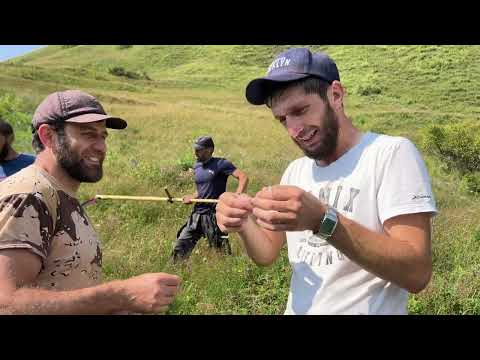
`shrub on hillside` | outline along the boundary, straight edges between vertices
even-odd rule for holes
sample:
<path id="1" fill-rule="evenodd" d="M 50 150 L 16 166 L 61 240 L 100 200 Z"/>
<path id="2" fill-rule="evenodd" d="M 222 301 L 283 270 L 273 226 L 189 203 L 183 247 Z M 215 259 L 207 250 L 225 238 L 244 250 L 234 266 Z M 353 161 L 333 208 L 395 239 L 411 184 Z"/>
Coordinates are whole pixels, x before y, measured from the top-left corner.
<path id="1" fill-rule="evenodd" d="M 127 49 L 133 47 L 133 45 L 118 45 L 118 49 L 123 50 L 123 49 Z"/>
<path id="2" fill-rule="evenodd" d="M 192 152 L 188 152 L 184 154 L 182 154 L 184 155 L 177 159 L 176 163 L 179 168 L 183 171 L 187 171 L 192 168 L 195 162 Z"/>
<path id="3" fill-rule="evenodd" d="M 478 227 L 474 233 L 474 239 L 476 242 L 480 242 L 480 226 L 479 229 Z"/>
<path id="4" fill-rule="evenodd" d="M 137 79 L 151 80 L 149 76 L 143 71 L 141 72 L 130 71 L 121 66 L 114 66 L 108 69 L 109 73 L 115 76 L 121 77 L 125 77 L 130 79 L 139 80 Z"/>
<path id="5" fill-rule="evenodd" d="M 31 142 L 31 127 L 30 127 L 32 115 L 32 104 L 24 98 L 17 97 L 13 94 L 0 92 L 0 117 L 10 123 L 14 130 L 15 136 L 15 147 L 16 151 L 32 153 Z"/>
<path id="6" fill-rule="evenodd" d="M 462 123 L 451 124 L 439 126 L 440 125 L 434 125 L 427 128 L 423 145 L 427 151 L 436 155 L 443 161 L 450 170 L 454 169 L 460 172 L 461 175 L 471 174 L 480 171 L 480 124 L 468 122 L 460 122 Z M 466 181 L 471 183 L 472 179 Z"/>
<path id="7" fill-rule="evenodd" d="M 72 48 L 77 46 L 79 45 L 61 45 L 62 50 L 63 49 L 67 49 Z"/>
<path id="8" fill-rule="evenodd" d="M 377 86 L 373 85 L 359 85 L 357 88 L 357 94 L 361 96 L 366 96 L 377 95 L 381 93 L 381 88 Z"/>
<path id="9" fill-rule="evenodd" d="M 471 173 L 464 175 L 461 181 L 460 186 L 462 190 L 472 194 L 480 194 L 480 172 L 476 172 L 478 173 Z"/>
<path id="10" fill-rule="evenodd" d="M 141 78 L 145 80 L 151 81 L 152 80 L 145 71 L 142 71 L 141 74 Z"/>
<path id="11" fill-rule="evenodd" d="M 10 123 L 16 132 L 18 130 L 28 130 L 31 122 L 31 115 L 23 110 L 26 107 L 22 100 L 13 94 L 7 93 L 0 96 L 0 117 Z"/>
<path id="12" fill-rule="evenodd" d="M 114 66 L 109 69 L 109 73 L 115 76 L 124 77 L 126 77 L 132 79 L 139 79 L 139 75 L 135 72 L 126 70 L 126 69 L 120 66 Z"/>
<path id="13" fill-rule="evenodd" d="M 25 79 L 32 80 L 38 80 L 38 74 L 33 68 L 29 67 L 25 67 L 20 70 L 20 76 Z"/>

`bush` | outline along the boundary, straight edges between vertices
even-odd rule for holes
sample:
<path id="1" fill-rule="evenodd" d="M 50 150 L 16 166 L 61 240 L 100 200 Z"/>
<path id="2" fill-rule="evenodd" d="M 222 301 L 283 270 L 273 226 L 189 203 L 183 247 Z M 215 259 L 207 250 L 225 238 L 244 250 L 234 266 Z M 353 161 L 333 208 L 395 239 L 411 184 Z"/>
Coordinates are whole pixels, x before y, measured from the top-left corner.
<path id="1" fill-rule="evenodd" d="M 189 169 L 193 168 L 195 161 L 191 152 L 187 152 L 189 153 L 185 153 L 181 158 L 177 159 L 177 164 L 180 168 L 180 169 L 184 171 L 188 171 Z"/>
<path id="2" fill-rule="evenodd" d="M 142 71 L 141 74 L 141 78 L 145 80 L 151 81 L 152 80 L 145 71 Z"/>
<path id="3" fill-rule="evenodd" d="M 61 45 L 62 50 L 63 49 L 67 49 L 72 48 L 77 46 L 79 45 Z"/>
<path id="4" fill-rule="evenodd" d="M 440 158 L 447 166 L 449 170 L 454 169 L 459 171 L 463 175 L 469 174 L 480 171 L 480 125 L 475 123 L 467 122 L 452 124 L 442 126 L 434 125 L 427 128 L 423 144 L 426 151 L 432 153 Z M 464 181 L 473 182 L 471 178 Z"/>
<path id="5" fill-rule="evenodd" d="M 124 77 L 126 77 L 132 79 L 138 79 L 141 77 L 135 72 L 129 71 L 124 68 L 120 66 L 116 66 L 109 69 L 109 73 L 115 76 Z"/>
<path id="6" fill-rule="evenodd" d="M 479 243 L 480 241 L 480 226 L 474 233 L 473 237 L 476 242 Z"/>
<path id="7" fill-rule="evenodd" d="M 32 80 L 38 80 L 39 75 L 34 69 L 29 67 L 24 67 L 26 68 L 21 69 L 20 74 L 21 77 L 25 79 Z"/>
<path id="8" fill-rule="evenodd" d="M 30 110 L 31 104 L 24 99 L 16 97 L 14 94 L 6 93 L 0 95 L 0 117 L 9 123 L 13 128 L 15 135 L 15 150 L 22 152 L 32 152 L 31 141 L 32 136 L 30 127 L 32 115 Z"/>
<path id="9" fill-rule="evenodd" d="M 124 67 L 120 66 L 115 66 L 108 69 L 109 73 L 115 76 L 124 77 L 131 79 L 137 80 L 140 79 L 151 80 L 149 76 L 143 71 L 140 73 L 133 71 L 126 70 Z"/>
<path id="10" fill-rule="evenodd" d="M 0 117 L 10 123 L 14 129 L 14 131 L 20 130 L 24 130 L 28 131 L 29 127 L 31 123 L 31 114 L 23 111 L 26 106 L 22 100 L 13 94 L 7 93 L 0 97 Z"/>
<path id="11" fill-rule="evenodd" d="M 366 96 L 377 95 L 381 93 L 381 88 L 377 87 L 379 86 L 369 85 L 359 85 L 357 89 L 357 94 L 361 96 Z"/>
<path id="12" fill-rule="evenodd" d="M 471 173 L 464 175 L 461 181 L 460 187 L 462 190 L 472 194 L 480 194 L 480 173 Z"/>
<path id="13" fill-rule="evenodd" d="M 133 45 L 118 45 L 118 49 L 123 50 L 123 49 L 127 49 L 133 47 Z"/>

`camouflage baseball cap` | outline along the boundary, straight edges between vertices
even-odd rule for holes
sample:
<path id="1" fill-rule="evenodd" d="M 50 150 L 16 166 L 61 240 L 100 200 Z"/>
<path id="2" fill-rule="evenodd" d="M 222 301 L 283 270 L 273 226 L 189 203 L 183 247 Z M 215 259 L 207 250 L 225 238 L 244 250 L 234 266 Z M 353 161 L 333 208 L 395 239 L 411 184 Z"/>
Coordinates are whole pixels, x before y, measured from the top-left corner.
<path id="1" fill-rule="evenodd" d="M 61 122 L 65 122 L 86 123 L 106 120 L 106 127 L 114 129 L 123 129 L 127 127 L 127 122 L 120 118 L 107 115 L 102 106 L 94 96 L 79 90 L 67 90 L 50 94 L 40 104 L 37 108 L 33 116 L 32 125 L 36 130 L 41 124 L 49 124 Z"/>

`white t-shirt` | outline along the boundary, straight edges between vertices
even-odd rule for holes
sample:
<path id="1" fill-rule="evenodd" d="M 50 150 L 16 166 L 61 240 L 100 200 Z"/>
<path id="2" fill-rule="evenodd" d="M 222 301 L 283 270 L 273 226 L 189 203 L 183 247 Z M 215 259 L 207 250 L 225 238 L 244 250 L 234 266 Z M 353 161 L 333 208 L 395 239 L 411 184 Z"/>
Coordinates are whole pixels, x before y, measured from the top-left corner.
<path id="1" fill-rule="evenodd" d="M 280 184 L 297 186 L 311 193 L 334 208 L 342 215 L 376 232 L 383 232 L 383 224 L 387 219 L 403 214 L 426 212 L 437 212 L 427 169 L 417 149 L 408 139 L 377 134 L 369 132 L 364 134 L 360 142 L 332 164 L 325 167 L 318 166 L 314 160 L 304 157 L 294 161 L 287 167 Z M 363 269 L 325 241 L 313 235 L 312 231 L 287 232 L 288 253 L 293 272 L 287 306 L 285 314 L 406 314 L 408 292 L 394 284 L 384 280 Z"/>

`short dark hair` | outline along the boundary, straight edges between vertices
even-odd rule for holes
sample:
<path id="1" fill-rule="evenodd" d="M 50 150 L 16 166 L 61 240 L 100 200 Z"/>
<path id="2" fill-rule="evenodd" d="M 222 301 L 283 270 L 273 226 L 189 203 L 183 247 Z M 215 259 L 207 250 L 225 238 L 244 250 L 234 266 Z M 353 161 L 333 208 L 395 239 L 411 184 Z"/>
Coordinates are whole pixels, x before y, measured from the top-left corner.
<path id="1" fill-rule="evenodd" d="M 294 87 L 299 87 L 303 89 L 306 94 L 317 94 L 322 100 L 327 101 L 327 90 L 330 85 L 329 83 L 317 77 L 310 76 L 305 78 L 297 80 L 286 82 L 272 83 L 272 84 L 269 90 L 270 95 L 266 98 L 266 105 L 270 108 L 272 104 L 272 100 L 281 95 L 286 89 Z"/>
<path id="2" fill-rule="evenodd" d="M 14 134 L 14 132 L 12 126 L 5 120 L 1 118 L 0 119 L 0 134 L 2 134 L 4 136 L 8 136 Z"/>
<path id="3" fill-rule="evenodd" d="M 32 126 L 32 134 L 33 132 L 32 141 L 32 146 L 37 155 L 38 154 L 45 149 L 45 147 L 41 141 L 38 134 L 38 129 L 37 129 Z M 57 133 L 59 137 L 64 137 L 65 135 L 65 123 L 63 122 L 57 122 L 49 124 L 48 124 Z"/>

